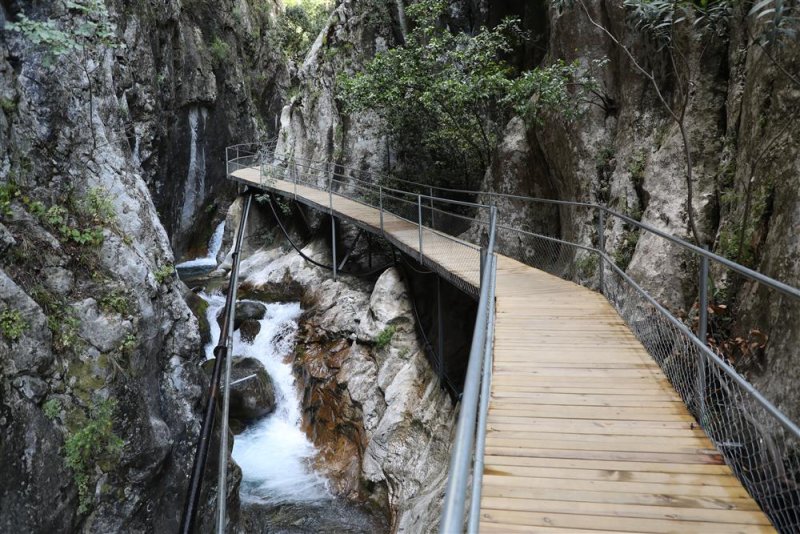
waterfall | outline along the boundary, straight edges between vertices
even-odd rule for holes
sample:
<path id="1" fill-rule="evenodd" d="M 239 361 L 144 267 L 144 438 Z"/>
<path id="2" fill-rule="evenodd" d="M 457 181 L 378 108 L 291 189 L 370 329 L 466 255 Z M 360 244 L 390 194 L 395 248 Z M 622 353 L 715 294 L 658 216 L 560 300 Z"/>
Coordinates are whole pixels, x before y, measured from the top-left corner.
<path id="1" fill-rule="evenodd" d="M 263 365 L 272 380 L 275 392 L 276 410 L 235 437 L 232 456 L 242 470 L 242 483 L 240 494 L 243 502 L 268 504 L 323 501 L 331 498 L 325 479 L 314 471 L 310 465 L 316 455 L 315 448 L 301 428 L 302 419 L 300 394 L 297 390 L 291 364 L 286 362 L 294 347 L 301 309 L 299 303 L 266 303 L 266 315 L 260 322 L 261 329 L 251 344 L 243 342 L 238 331 L 233 334 L 233 355 L 257 358 Z M 224 306 L 225 298 L 220 294 L 198 294 L 208 302 L 207 316 L 211 329 L 211 341 L 206 348 L 207 359 L 213 357 L 213 348 L 219 340 L 220 328 L 216 316 Z"/>
<path id="2" fill-rule="evenodd" d="M 189 161 L 180 220 L 180 227 L 183 231 L 188 228 L 191 223 L 197 208 L 203 201 L 205 197 L 206 159 L 204 134 L 208 112 L 205 108 L 192 107 L 188 115 L 190 139 L 190 148 Z"/>
<path id="3" fill-rule="evenodd" d="M 208 243 L 208 251 L 205 257 L 195 259 L 180 263 L 176 267 L 180 269 L 199 268 L 213 268 L 217 266 L 217 262 L 216 257 L 222 245 L 223 238 L 225 227 L 225 222 L 223 221 L 217 226 Z"/>

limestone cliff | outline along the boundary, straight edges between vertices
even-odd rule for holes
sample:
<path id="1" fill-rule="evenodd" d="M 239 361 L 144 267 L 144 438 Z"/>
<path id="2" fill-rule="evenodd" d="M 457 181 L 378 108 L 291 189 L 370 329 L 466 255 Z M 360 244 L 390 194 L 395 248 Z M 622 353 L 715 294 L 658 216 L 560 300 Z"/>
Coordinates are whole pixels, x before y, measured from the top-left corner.
<path id="1" fill-rule="evenodd" d="M 591 23 L 577 2 L 514 2 L 486 0 L 479 2 L 450 2 L 448 25 L 470 31 L 508 15 L 517 16 L 531 35 L 530 44 L 516 51 L 511 61 L 522 68 L 575 60 L 598 81 L 600 100 L 574 120 L 548 114 L 539 125 L 512 118 L 481 188 L 505 193 L 599 203 L 668 232 L 691 240 L 686 199 L 685 161 L 680 133 L 651 85 L 616 44 Z M 692 78 L 687 105 L 687 131 L 692 142 L 694 209 L 700 240 L 716 252 L 794 286 L 800 284 L 797 235 L 800 176 L 797 159 L 798 59 L 798 41 L 785 42 L 776 61 L 756 41 L 761 23 L 736 2 L 721 33 L 688 41 L 685 56 Z M 424 182 L 413 159 L 393 150 L 383 135 L 379 119 L 366 113 L 349 117 L 337 108 L 335 76 L 359 69 L 373 52 L 403 41 L 397 10 L 390 9 L 378 25 L 359 2 L 342 2 L 301 69 L 301 93 L 283 110 L 278 150 L 304 158 L 328 160 L 362 171 L 406 170 L 402 177 L 414 176 Z M 718 269 L 712 271 L 716 287 L 715 302 L 736 311 L 736 322 L 724 317 L 721 337 L 747 336 L 754 330 L 765 333 L 770 341 L 753 355 L 729 354 L 760 388 L 795 419 L 800 418 L 800 403 L 790 394 L 797 380 L 796 349 L 798 307 Z M 608 253 L 638 281 L 679 315 L 690 314 L 697 295 L 696 267 L 678 247 L 617 222 L 607 222 L 605 234 Z M 585 1 L 590 16 L 610 31 L 645 68 L 660 74 L 667 98 L 676 98 L 677 88 L 665 73 L 667 59 L 630 20 L 621 0 Z M 507 225 L 597 244 L 596 221 L 592 215 L 509 201 Z M 596 278 L 596 267 L 586 262 L 578 276 L 587 284 Z M 499 235 L 500 248 L 513 255 L 512 244 Z"/>
<path id="2" fill-rule="evenodd" d="M 183 300 L 184 286 L 175 278 L 173 250 L 187 249 L 187 239 L 199 222 L 210 217 L 231 186 L 224 180 L 224 145 L 268 135 L 275 125 L 268 120 L 279 107 L 285 64 L 271 60 L 267 29 L 279 3 L 258 1 L 85 2 L 86 14 L 67 2 L 2 1 L 0 27 L 24 14 L 41 25 L 27 36 L 4 29 L 0 35 L 0 382 L 0 460 L 4 485 L 0 492 L 0 530 L 7 532 L 166 532 L 176 530 L 197 434 L 206 379 L 197 368 L 203 357 L 196 322 Z"/>

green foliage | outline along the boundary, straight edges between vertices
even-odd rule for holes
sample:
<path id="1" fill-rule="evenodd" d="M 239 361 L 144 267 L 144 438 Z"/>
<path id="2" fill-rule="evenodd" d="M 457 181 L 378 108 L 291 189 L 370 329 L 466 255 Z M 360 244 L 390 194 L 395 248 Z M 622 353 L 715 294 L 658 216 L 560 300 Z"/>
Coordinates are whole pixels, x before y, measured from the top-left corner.
<path id="1" fill-rule="evenodd" d="M 0 334 L 11 342 L 18 340 L 28 327 L 28 324 L 22 316 L 19 310 L 8 309 L 0 312 Z"/>
<path id="2" fill-rule="evenodd" d="M 64 444 L 64 452 L 65 464 L 73 473 L 74 481 L 78 489 L 79 497 L 79 513 L 83 514 L 89 511 L 93 501 L 93 497 L 90 486 L 97 466 L 110 471 L 118 462 L 124 443 L 113 431 L 113 416 L 116 405 L 111 399 L 95 403 L 88 418 L 83 425 L 68 434 Z"/>
<path id="3" fill-rule="evenodd" d="M 64 240 L 70 241 L 79 245 L 84 245 L 96 247 L 101 245 L 105 239 L 102 226 L 94 226 L 81 228 L 70 223 L 69 213 L 65 207 L 58 205 L 53 205 L 42 214 L 42 220 L 56 230 Z M 111 216 L 104 212 L 101 207 L 92 204 L 99 201 L 90 193 L 87 199 L 87 203 L 92 209 L 86 214 L 95 222 L 111 222 L 106 218 Z"/>
<path id="4" fill-rule="evenodd" d="M 120 345 L 119 349 L 120 353 L 124 356 L 130 356 L 135 350 L 137 346 L 138 342 L 136 335 L 132 333 L 128 333 Z"/>
<path id="5" fill-rule="evenodd" d="M 277 19 L 274 26 L 271 30 L 271 37 L 276 43 L 276 48 L 280 50 L 286 58 L 298 62 L 302 61 L 313 43 L 325 25 L 333 6 L 333 2 L 326 0 L 287 0 L 285 10 Z"/>
<path id="6" fill-rule="evenodd" d="M 209 47 L 209 50 L 216 66 L 220 66 L 225 64 L 230 58 L 231 52 L 230 45 L 217 36 L 212 42 Z"/>
<path id="7" fill-rule="evenodd" d="M 723 36 L 731 13 L 732 0 L 625 0 L 624 4 L 628 11 L 630 22 L 638 29 L 653 37 L 661 48 L 672 47 L 676 38 L 675 29 L 683 25 L 691 25 L 698 29 L 709 29 L 718 36 Z"/>
<path id="8" fill-rule="evenodd" d="M 84 345 L 79 335 L 80 324 L 80 320 L 67 310 L 61 310 L 48 316 L 48 327 L 51 331 L 53 335 L 53 348 L 59 352 L 76 352 Z"/>
<path id="9" fill-rule="evenodd" d="M 580 277 L 586 279 L 592 278 L 596 274 L 598 265 L 598 256 L 594 253 L 587 253 L 578 259 L 576 263 L 577 270 Z"/>
<path id="10" fill-rule="evenodd" d="M 591 94 L 599 94 L 600 87 L 592 74 L 594 69 L 605 67 L 607 59 L 592 61 L 592 69 L 583 73 L 578 59 L 569 64 L 559 58 L 554 64 L 538 68 L 524 73 L 512 83 L 508 94 L 502 101 L 512 104 L 517 114 L 525 118 L 529 123 L 540 122 L 543 115 L 549 113 L 559 114 L 563 119 L 573 120 L 581 116 L 583 108 L 575 104 L 580 101 L 588 102 Z"/>
<path id="11" fill-rule="evenodd" d="M 0 184 L 0 217 L 9 217 L 11 214 L 11 202 L 18 197 L 20 193 L 15 183 L 10 181 L 5 183 Z"/>
<path id="12" fill-rule="evenodd" d="M 505 19 L 492 29 L 483 28 L 478 34 L 453 33 L 439 21 L 448 4 L 442 0 L 422 0 L 407 7 L 406 13 L 412 27 L 403 45 L 377 54 L 365 67 L 363 71 L 352 76 L 341 75 L 338 80 L 338 94 L 347 112 L 374 111 L 384 119 L 388 135 L 399 145 L 418 152 L 421 147 L 443 172 L 457 172 L 463 180 L 464 170 L 471 177 L 481 176 L 490 163 L 510 113 L 515 110 L 532 119 L 547 111 L 556 111 L 573 117 L 579 107 L 569 89 L 570 84 L 578 83 L 578 65 L 561 62 L 526 73 L 517 79 L 511 66 L 502 59 L 525 36 L 514 19 Z"/>
<path id="13" fill-rule="evenodd" d="M 6 98 L 0 98 L 0 108 L 5 114 L 9 115 L 14 113 L 17 111 L 18 105 L 16 101 L 12 99 Z"/>
<path id="14" fill-rule="evenodd" d="M 379 350 L 383 349 L 389 345 L 396 331 L 396 325 L 390 325 L 385 328 L 376 336 L 374 340 L 375 348 Z"/>
<path id="15" fill-rule="evenodd" d="M 175 272 L 175 267 L 171 264 L 164 264 L 157 269 L 154 273 L 155 278 L 158 284 L 163 284 L 169 279 L 170 279 Z"/>
<path id="16" fill-rule="evenodd" d="M 60 402 L 57 398 L 52 398 L 47 401 L 42 406 L 44 414 L 47 418 L 51 420 L 55 420 L 59 415 L 62 407 Z"/>
<path id="17" fill-rule="evenodd" d="M 748 15 L 765 24 L 764 29 L 760 37 L 767 45 L 778 45 L 792 41 L 797 38 L 800 21 L 800 4 L 795 0 L 760 0 L 755 2 Z"/>
<path id="18" fill-rule="evenodd" d="M 94 49 L 100 46 L 111 47 L 119 46 L 105 2 L 101 0 L 67 0 L 63 3 L 67 9 L 68 16 L 58 20 L 50 20 L 39 21 L 31 19 L 23 13 L 19 14 L 16 22 L 7 23 L 5 27 L 8 31 L 18 32 L 34 44 L 43 48 L 45 52 L 45 63 L 50 66 L 68 53 L 83 50 Z"/>
<path id="19" fill-rule="evenodd" d="M 116 213 L 112 198 L 108 192 L 101 188 L 91 188 L 82 206 L 82 212 L 94 222 L 100 224 L 109 225 L 116 221 Z"/>
<path id="20" fill-rule="evenodd" d="M 132 306 L 128 295 L 125 291 L 119 290 L 113 290 L 100 297 L 98 304 L 99 304 L 100 309 L 108 313 L 116 313 L 122 315 L 130 315 L 132 311 Z"/>

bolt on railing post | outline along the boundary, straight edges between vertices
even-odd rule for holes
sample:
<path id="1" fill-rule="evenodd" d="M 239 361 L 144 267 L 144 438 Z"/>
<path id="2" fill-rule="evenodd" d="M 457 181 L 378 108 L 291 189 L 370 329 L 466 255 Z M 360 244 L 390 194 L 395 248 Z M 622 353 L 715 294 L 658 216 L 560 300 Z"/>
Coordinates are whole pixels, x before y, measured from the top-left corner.
<path id="1" fill-rule="evenodd" d="M 604 274 L 604 267 L 605 269 L 604 256 L 605 252 L 604 241 L 605 219 L 603 209 L 598 209 L 598 249 L 599 253 L 598 262 L 599 269 L 598 271 L 599 281 L 598 279 L 600 293 L 605 295 Z"/>
<path id="2" fill-rule="evenodd" d="M 703 344 L 706 345 L 708 313 L 708 287 L 709 259 L 705 256 L 701 256 L 699 287 L 699 298 L 698 302 L 699 312 L 699 319 L 697 333 L 698 337 Z M 697 364 L 698 368 L 697 379 L 697 395 L 699 406 L 699 418 L 701 426 L 705 426 L 705 394 L 706 372 L 706 355 L 701 352 Z M 708 250 L 707 244 L 704 249 Z"/>
<path id="3" fill-rule="evenodd" d="M 379 205 L 380 221 L 380 225 L 381 233 L 385 235 L 384 226 L 384 220 L 383 199 L 382 186 L 379 186 Z"/>
<path id="4" fill-rule="evenodd" d="M 423 260 L 423 236 L 422 213 L 422 207 L 421 196 L 422 195 L 418 194 L 418 222 L 419 244 L 419 254 L 420 264 Z"/>

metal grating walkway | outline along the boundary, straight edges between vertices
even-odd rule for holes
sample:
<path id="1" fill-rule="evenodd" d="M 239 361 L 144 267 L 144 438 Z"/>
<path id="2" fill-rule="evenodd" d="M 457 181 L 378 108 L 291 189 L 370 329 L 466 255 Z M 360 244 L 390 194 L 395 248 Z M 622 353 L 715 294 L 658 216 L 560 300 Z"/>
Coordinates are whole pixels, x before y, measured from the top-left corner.
<path id="1" fill-rule="evenodd" d="M 775 532 L 770 524 L 684 406 L 666 378 L 611 305 L 599 294 L 498 254 L 494 357 L 482 493 L 480 530 L 487 532 Z M 290 196 L 322 211 L 332 210 L 338 215 L 378 234 L 381 227 L 380 211 L 347 198 L 283 180 L 262 185 L 258 167 L 232 172 L 237 181 Z M 478 255 L 478 250 L 423 227 L 426 262 L 445 276 L 476 288 L 479 283 L 478 261 L 464 261 L 464 255 Z M 384 212 L 383 226 L 386 237 L 409 253 L 419 252 L 419 226 Z"/>

